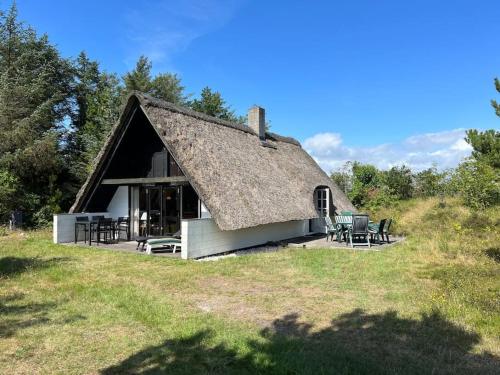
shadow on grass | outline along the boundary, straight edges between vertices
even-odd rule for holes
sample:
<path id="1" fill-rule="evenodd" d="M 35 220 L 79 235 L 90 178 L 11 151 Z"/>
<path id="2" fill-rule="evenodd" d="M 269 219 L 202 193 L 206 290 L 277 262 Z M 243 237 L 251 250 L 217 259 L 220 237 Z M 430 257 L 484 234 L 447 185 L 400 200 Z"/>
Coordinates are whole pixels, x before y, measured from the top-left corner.
<path id="1" fill-rule="evenodd" d="M 25 296 L 20 293 L 15 293 L 7 296 L 0 296 L 0 338 L 6 338 L 14 336 L 18 331 L 32 327 L 47 324 L 68 324 L 76 321 L 85 319 L 85 317 L 78 315 L 70 316 L 61 320 L 50 319 L 48 315 L 51 310 L 57 307 L 57 303 L 51 302 L 44 303 L 24 302 Z"/>
<path id="2" fill-rule="evenodd" d="M 46 316 L 48 310 L 55 307 L 55 303 L 35 303 L 19 304 L 24 299 L 24 295 L 19 293 L 6 296 L 0 298 L 0 338 L 12 337 L 18 330 L 47 323 L 50 321 Z M 28 315 L 26 318 L 23 318 L 24 313 Z"/>
<path id="3" fill-rule="evenodd" d="M 0 278 L 5 277 L 12 277 L 31 270 L 47 268 L 59 263 L 68 261 L 72 258 L 66 257 L 55 257 L 47 259 L 39 258 L 13 257 L 2 257 L 0 260 Z"/>
<path id="4" fill-rule="evenodd" d="M 203 330 L 189 337 L 164 341 L 161 345 L 149 347 L 131 356 L 114 366 L 102 370 L 101 374 L 196 374 L 246 374 L 264 373 L 277 374 L 388 374 L 427 374 L 447 373 L 452 374 L 494 374 L 500 366 L 500 359 L 488 353 L 476 354 L 472 352 L 474 346 L 480 342 L 480 336 L 473 332 L 468 332 L 446 320 L 439 313 L 425 314 L 418 320 L 400 318 L 392 311 L 380 314 L 369 314 L 357 309 L 332 321 L 329 327 L 317 330 L 311 325 L 300 321 L 297 314 L 288 315 L 274 321 L 272 326 L 261 331 L 259 340 L 247 341 L 248 354 L 242 354 L 222 343 L 213 345 L 215 333 L 209 330 Z"/>
<path id="5" fill-rule="evenodd" d="M 487 256 L 493 260 L 498 263 L 500 263 L 500 248 L 498 247 L 493 247 L 485 250 L 485 252 L 486 256 Z"/>

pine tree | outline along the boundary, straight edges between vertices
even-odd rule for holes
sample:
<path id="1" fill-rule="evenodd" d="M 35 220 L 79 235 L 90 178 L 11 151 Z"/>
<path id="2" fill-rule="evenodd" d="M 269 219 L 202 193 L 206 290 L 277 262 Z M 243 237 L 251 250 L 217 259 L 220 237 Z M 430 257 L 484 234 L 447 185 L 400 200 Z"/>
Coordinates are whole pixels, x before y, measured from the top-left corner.
<path id="1" fill-rule="evenodd" d="M 125 85 L 123 92 L 124 97 L 132 91 L 139 91 L 157 98 L 179 105 L 187 105 L 187 97 L 184 93 L 185 88 L 182 86 L 180 78 L 176 74 L 166 73 L 160 73 L 153 78 L 151 73 L 152 67 L 151 61 L 146 56 L 141 56 L 138 60 L 134 69 L 123 76 L 123 80 Z"/>
<path id="2" fill-rule="evenodd" d="M 152 63 L 146 56 L 141 56 L 137 62 L 135 67 L 132 71 L 127 73 L 123 76 L 123 80 L 125 85 L 125 95 L 133 91 L 138 91 L 146 93 L 150 92 L 152 88 L 152 79 L 151 75 Z"/>
<path id="3" fill-rule="evenodd" d="M 202 89 L 199 99 L 195 99 L 190 102 L 190 106 L 193 110 L 207 114 L 214 117 L 234 122 L 240 123 L 244 123 L 245 119 L 241 117 L 236 116 L 233 110 L 227 105 L 225 100 L 222 97 L 220 93 L 216 91 L 212 91 L 208 86 Z"/>
<path id="4" fill-rule="evenodd" d="M 71 130 L 68 135 L 66 145 L 66 152 L 70 161 L 71 171 L 75 186 L 73 190 L 78 188 L 86 177 L 95 157 L 102 145 L 105 137 L 118 117 L 121 100 L 119 81 L 117 77 L 100 71 L 98 63 L 89 59 L 82 51 L 74 63 L 75 83 L 73 93 L 75 104 L 71 116 Z"/>
<path id="5" fill-rule="evenodd" d="M 94 160 L 101 148 L 114 123 L 118 120 L 121 101 L 120 93 L 121 89 L 118 78 L 115 74 L 100 73 L 97 87 L 95 91 L 87 96 L 87 117 L 86 122 L 80 134 L 80 136 L 85 147 L 83 156 L 83 160 L 85 167 L 85 175 L 89 172 L 93 165 Z"/>
<path id="6" fill-rule="evenodd" d="M 46 35 L 38 36 L 34 30 L 18 21 L 15 2 L 8 12 L 0 15 L 0 170 L 9 175 L 9 179 L 16 181 L 17 196 L 21 198 L 22 207 L 15 207 L 13 202 L 9 205 L 9 209 L 20 208 L 31 214 L 50 204 L 50 198 L 57 192 L 57 181 L 62 169 L 60 153 L 60 144 L 64 127 L 64 121 L 71 112 L 70 96 L 72 79 L 72 70 L 70 62 L 60 57 L 55 47 L 50 44 Z"/>
<path id="7" fill-rule="evenodd" d="M 466 142 L 472 146 L 472 157 L 477 161 L 484 162 L 494 168 L 500 169 L 500 131 L 493 129 L 483 131 L 479 131 L 476 129 L 471 129 L 466 131 L 466 136 L 465 138 Z"/>
<path id="8" fill-rule="evenodd" d="M 492 100 L 491 103 L 493 107 L 495 110 L 496 115 L 500 117 L 500 104 L 495 101 L 497 100 Z M 495 78 L 494 82 L 497 92 L 500 93 L 500 81 L 497 79 L 499 78 Z"/>
<path id="9" fill-rule="evenodd" d="M 185 105 L 187 102 L 187 98 L 184 93 L 185 88 L 182 86 L 180 78 L 175 74 L 167 73 L 163 73 L 156 76 L 151 83 L 151 89 L 150 94 L 154 97 L 179 105 Z"/>
<path id="10" fill-rule="evenodd" d="M 80 129 L 85 125 L 87 117 L 88 97 L 96 93 L 100 79 L 100 75 L 98 63 L 89 59 L 85 52 L 82 51 L 79 55 L 74 63 L 75 73 L 75 89 L 74 87 L 75 102 L 76 106 L 72 114 L 72 126 L 76 129 Z"/>

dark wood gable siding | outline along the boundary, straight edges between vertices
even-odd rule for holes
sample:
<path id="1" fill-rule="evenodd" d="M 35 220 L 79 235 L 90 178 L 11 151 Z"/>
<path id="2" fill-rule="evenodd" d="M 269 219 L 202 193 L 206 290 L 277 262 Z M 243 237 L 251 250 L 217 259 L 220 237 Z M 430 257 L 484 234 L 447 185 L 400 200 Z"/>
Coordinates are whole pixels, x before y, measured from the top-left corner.
<path id="1" fill-rule="evenodd" d="M 159 177 L 182 176 L 184 175 L 158 135 L 141 110 L 137 110 L 131 119 L 119 144 L 115 145 L 115 149 L 109 155 L 109 159 L 104 163 L 99 180 L 94 181 L 96 184 L 94 192 L 84 204 L 83 210 L 88 212 L 93 211 L 98 212 L 105 211 L 116 190 L 117 186 L 102 185 L 101 180 Z"/>
<path id="2" fill-rule="evenodd" d="M 160 177 L 179 176 L 180 171 L 177 165 L 165 147 L 165 145 L 147 119 L 141 111 L 137 111 L 128 128 L 121 142 L 116 149 L 103 178 L 108 179 L 129 178 Z"/>
<path id="3" fill-rule="evenodd" d="M 168 177 L 183 176 L 182 172 L 170 153 L 165 149 L 162 151 L 154 153 L 151 159 L 151 167 L 146 177 Z"/>

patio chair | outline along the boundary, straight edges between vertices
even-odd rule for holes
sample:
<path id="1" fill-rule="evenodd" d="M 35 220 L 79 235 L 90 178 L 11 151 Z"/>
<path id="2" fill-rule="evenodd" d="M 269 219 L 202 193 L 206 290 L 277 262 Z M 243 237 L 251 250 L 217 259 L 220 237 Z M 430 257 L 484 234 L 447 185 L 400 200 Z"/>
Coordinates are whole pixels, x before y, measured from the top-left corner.
<path id="1" fill-rule="evenodd" d="M 373 241 L 374 237 L 379 245 L 381 243 L 380 239 L 381 235 L 383 241 L 383 230 L 385 226 L 387 219 L 383 219 L 378 223 L 369 224 L 369 231 L 372 242 Z"/>
<path id="2" fill-rule="evenodd" d="M 324 217 L 325 221 L 327 234 L 326 238 L 327 242 L 330 235 L 331 235 L 331 239 L 333 242 L 333 235 L 336 234 L 337 234 L 337 229 L 336 227 L 329 216 L 325 216 L 327 217 Z"/>
<path id="3" fill-rule="evenodd" d="M 84 242 L 88 241 L 87 240 L 87 233 L 89 232 L 89 228 L 88 226 L 89 220 L 88 216 L 78 216 L 80 217 L 76 217 L 75 228 L 75 244 L 77 243 L 79 234 L 83 229 L 84 235 Z"/>
<path id="4" fill-rule="evenodd" d="M 353 219 L 351 227 L 347 229 L 348 238 L 352 248 L 353 246 L 354 248 L 353 239 L 362 237 L 367 241 L 361 244 L 366 244 L 371 247 L 369 235 L 368 226 L 369 220 L 368 215 L 353 215 L 352 219 Z M 346 242 L 346 246 L 349 244 Z"/>
<path id="5" fill-rule="evenodd" d="M 98 245 L 101 239 L 101 234 L 105 235 L 104 236 L 104 243 L 109 242 L 109 238 L 113 238 L 112 231 L 113 233 L 113 222 L 111 218 L 103 218 L 97 221 L 97 227 L 95 231 L 95 232 L 97 236 L 97 243 Z"/>
<path id="6" fill-rule="evenodd" d="M 387 243 L 390 243 L 389 236 L 389 232 L 393 219 L 391 218 L 389 218 L 386 223 L 385 227 L 383 229 L 383 233 L 382 238 L 384 241 L 384 235 L 385 235 Z"/>
<path id="7" fill-rule="evenodd" d="M 90 237 L 89 244 L 90 245 L 93 239 L 97 237 L 97 225 L 99 221 L 105 218 L 105 216 L 103 215 L 98 215 L 94 216 L 91 216 L 91 218 L 89 228 L 90 234 L 89 232 Z"/>
<path id="8" fill-rule="evenodd" d="M 128 240 L 130 239 L 129 228 L 129 218 L 127 217 L 118 217 L 115 229 L 117 234 L 117 240 L 119 241 L 121 232 L 125 232 L 126 236 L 127 241 Z"/>
<path id="9" fill-rule="evenodd" d="M 337 215 L 336 217 L 335 215 L 336 229 L 336 238 L 337 242 L 340 242 L 343 235 L 345 240 L 346 240 L 347 230 L 352 223 L 352 216 L 350 215 Z"/>

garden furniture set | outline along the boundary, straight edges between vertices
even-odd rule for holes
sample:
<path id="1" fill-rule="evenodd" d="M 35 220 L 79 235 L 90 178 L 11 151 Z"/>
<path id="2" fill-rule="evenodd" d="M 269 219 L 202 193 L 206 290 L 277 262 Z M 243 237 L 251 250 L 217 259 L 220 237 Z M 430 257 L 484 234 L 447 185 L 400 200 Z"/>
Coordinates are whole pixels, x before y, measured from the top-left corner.
<path id="1" fill-rule="evenodd" d="M 342 211 L 340 214 L 335 216 L 335 224 L 330 217 L 325 217 L 325 221 L 327 232 L 327 242 L 330 237 L 333 242 L 333 237 L 335 236 L 337 242 L 346 241 L 346 246 L 350 244 L 354 248 L 354 240 L 362 240 L 363 242 L 356 242 L 356 244 L 362 244 L 370 246 L 374 241 L 379 244 L 381 244 L 381 240 L 390 243 L 389 236 L 390 227 L 392 223 L 392 219 L 383 219 L 378 223 L 370 221 L 368 215 L 358 214 L 354 214 L 348 211 Z"/>
<path id="2" fill-rule="evenodd" d="M 80 233 L 84 232 L 84 243 L 88 240 L 88 244 L 91 245 L 93 240 L 98 244 L 101 242 L 108 243 L 112 241 L 120 241 L 120 233 L 124 232 L 128 241 L 129 239 L 129 217 L 120 217 L 117 219 L 107 218 L 102 215 L 89 217 L 87 216 L 82 216 L 76 217 L 74 232 L 75 233 L 74 240 L 76 244 Z"/>

